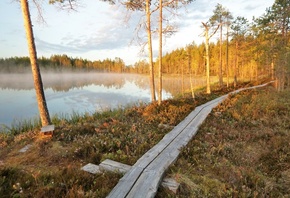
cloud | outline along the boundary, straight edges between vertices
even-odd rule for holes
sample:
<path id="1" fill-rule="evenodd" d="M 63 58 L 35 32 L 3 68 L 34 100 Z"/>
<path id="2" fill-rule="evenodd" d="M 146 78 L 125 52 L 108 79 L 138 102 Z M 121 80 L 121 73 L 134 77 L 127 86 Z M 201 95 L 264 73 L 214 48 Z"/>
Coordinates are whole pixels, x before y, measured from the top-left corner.
<path id="1" fill-rule="evenodd" d="M 36 38 L 37 49 L 40 53 L 51 54 L 72 54 L 83 57 L 93 57 L 88 59 L 102 58 L 101 55 L 105 58 L 113 56 L 120 57 L 126 59 L 134 57 L 132 50 L 136 55 L 142 47 L 137 43 L 136 31 L 137 27 L 144 19 L 144 12 L 134 12 L 130 13 L 122 6 L 112 6 L 100 1 L 84 1 L 88 3 L 84 9 L 79 12 L 68 15 L 65 13 L 58 13 L 52 12 L 47 18 L 51 19 L 49 22 L 50 26 L 44 28 L 34 27 Z M 194 40 L 197 43 L 203 39 L 199 35 L 202 33 L 201 22 L 206 22 L 211 17 L 218 2 L 228 9 L 235 16 L 244 16 L 250 19 L 255 14 L 260 13 L 262 9 L 265 10 L 265 6 L 262 1 L 228 0 L 205 0 L 201 1 L 195 1 L 184 8 L 177 11 L 178 15 L 174 16 L 170 13 L 166 14 L 170 25 L 176 25 L 178 29 L 177 33 L 165 39 L 164 46 L 164 53 L 171 51 L 177 48 L 182 47 L 190 43 Z M 155 34 L 153 37 L 153 44 L 154 56 L 157 56 L 158 42 L 158 38 Z M 152 18 L 152 22 L 154 31 L 158 26 L 158 10 Z M 147 42 L 147 35 L 144 28 L 139 32 L 142 42 Z M 145 52 L 147 52 L 147 46 L 145 46 Z M 126 20 L 131 16 L 130 21 Z M 145 54 L 142 54 L 141 57 L 142 59 Z M 134 49 L 129 51 L 127 48 Z"/>
<path id="2" fill-rule="evenodd" d="M 94 50 L 108 50 L 119 49 L 128 46 L 130 42 L 131 36 L 127 30 L 121 27 L 116 26 L 112 25 L 107 25 L 100 28 L 95 32 L 91 32 L 87 34 L 78 35 L 74 35 L 69 33 L 64 37 L 60 39 L 60 43 L 53 43 L 42 39 L 37 37 L 36 42 L 38 49 L 47 52 L 60 53 L 66 52 L 79 53 L 83 53 L 88 52 Z"/>
<path id="3" fill-rule="evenodd" d="M 37 50 L 50 53 L 65 53 L 67 52 L 78 53 L 82 52 L 82 50 L 72 47 L 59 44 L 51 43 L 43 40 L 36 37 L 35 40 L 37 48 Z"/>

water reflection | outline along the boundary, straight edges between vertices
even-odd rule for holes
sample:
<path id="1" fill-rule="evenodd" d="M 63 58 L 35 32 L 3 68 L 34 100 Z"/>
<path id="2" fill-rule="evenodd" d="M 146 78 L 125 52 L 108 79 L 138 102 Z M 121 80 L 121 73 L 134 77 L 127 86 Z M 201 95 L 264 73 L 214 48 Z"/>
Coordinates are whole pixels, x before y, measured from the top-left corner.
<path id="1" fill-rule="evenodd" d="M 48 74 L 43 74 L 43 81 L 48 108 L 51 115 L 58 114 L 66 115 L 75 112 L 79 113 L 100 111 L 113 108 L 122 107 L 131 104 L 137 104 L 141 102 L 150 102 L 150 98 L 149 81 L 147 76 L 134 75 L 93 73 L 85 73 L 81 74 L 77 73 L 72 73 L 68 74 L 62 73 L 57 74 L 52 73 Z M 38 115 L 38 111 L 32 76 L 31 74 L 0 74 L 0 124 L 10 125 L 13 120 L 19 121 L 39 116 Z M 164 99 L 172 97 L 172 94 L 164 89 L 163 94 Z"/>

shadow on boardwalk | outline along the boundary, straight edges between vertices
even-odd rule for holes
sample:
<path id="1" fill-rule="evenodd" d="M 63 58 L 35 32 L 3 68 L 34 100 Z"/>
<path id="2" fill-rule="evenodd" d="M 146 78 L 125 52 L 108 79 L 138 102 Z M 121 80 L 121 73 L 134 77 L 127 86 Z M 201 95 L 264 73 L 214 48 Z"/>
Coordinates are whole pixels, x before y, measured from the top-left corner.
<path id="1" fill-rule="evenodd" d="M 176 160 L 180 152 L 181 148 L 185 146 L 192 138 L 196 133 L 199 127 L 213 109 L 227 98 L 229 94 L 235 94 L 241 91 L 265 86 L 272 82 L 248 88 L 243 88 L 220 97 L 195 108 L 190 114 L 158 143 L 142 156 L 122 178 L 108 196 L 109 198 L 140 197 L 154 197 L 165 172 L 170 165 Z"/>

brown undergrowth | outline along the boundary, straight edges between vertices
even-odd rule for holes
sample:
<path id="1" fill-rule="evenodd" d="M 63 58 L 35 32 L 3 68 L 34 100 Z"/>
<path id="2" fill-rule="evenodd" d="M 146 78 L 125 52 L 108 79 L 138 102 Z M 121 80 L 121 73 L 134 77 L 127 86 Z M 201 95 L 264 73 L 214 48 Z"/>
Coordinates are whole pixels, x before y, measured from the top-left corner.
<path id="1" fill-rule="evenodd" d="M 289 89 L 279 93 L 272 87 L 266 87 L 253 90 L 244 91 L 238 94 L 230 96 L 227 100 L 213 110 L 190 143 L 184 148 L 178 160 L 167 173 L 178 180 L 181 184 L 180 190 L 177 195 L 161 190 L 157 197 L 290 197 L 290 94 Z"/>
<path id="2" fill-rule="evenodd" d="M 211 95 L 207 95 L 202 92 L 196 93 L 196 99 L 190 98 L 190 94 L 186 97 L 163 101 L 160 106 L 155 103 L 131 107 L 98 113 L 82 115 L 73 115 L 69 118 L 53 118 L 53 123 L 56 127 L 52 139 L 38 139 L 39 127 L 25 132 L 14 131 L 13 134 L 0 133 L 0 197 L 105 197 L 121 178 L 121 174 L 103 173 L 94 175 L 84 172 L 80 168 L 88 163 L 98 164 L 105 159 L 112 159 L 127 164 L 132 165 L 148 150 L 161 140 L 163 136 L 188 115 L 195 107 L 226 93 L 234 88 L 221 90 L 216 88 Z M 232 147 L 227 145 L 227 139 L 218 142 L 225 137 L 217 132 L 223 125 L 231 114 L 224 108 L 211 115 L 211 119 L 216 119 L 208 132 L 206 128 L 199 133 L 207 133 L 207 138 L 213 142 L 206 143 L 202 140 L 203 144 L 196 146 L 191 145 L 184 150 L 184 158 L 177 167 L 183 168 L 185 163 L 189 171 L 191 167 L 201 160 L 191 153 L 191 149 L 198 151 L 199 155 L 206 155 L 199 152 L 207 152 L 206 148 L 214 144 L 220 144 L 210 150 L 209 155 L 216 156 L 216 152 L 223 155 L 222 160 L 213 158 L 212 163 L 221 164 L 230 151 L 231 158 L 235 159 L 236 151 Z M 192 192 L 190 183 L 195 184 L 197 181 L 191 178 L 190 172 L 184 174 L 179 171 L 178 175 L 182 182 L 182 192 L 186 194 Z M 274 146 L 280 160 L 284 159 L 282 155 L 284 151 L 280 151 L 279 142 L 284 140 L 273 135 L 270 138 L 278 138 Z M 277 165 L 281 170 L 282 183 L 290 171 L 284 170 L 285 162 Z M 236 127 L 240 125 L 245 126 L 243 119 L 238 114 L 232 121 Z M 276 158 L 269 158 L 265 152 L 261 159 L 273 164 Z M 239 173 L 236 169 L 234 174 L 255 174 L 254 170 L 252 171 L 242 169 Z M 246 139 L 237 132 L 232 134 L 233 141 L 237 138 Z M 276 169 L 270 170 L 262 166 L 258 169 L 274 174 Z M 26 145 L 31 145 L 27 152 L 22 153 L 18 151 Z M 204 174 L 206 163 L 198 169 L 200 174 Z M 256 145 L 247 149 L 249 153 L 254 148 L 259 150 L 260 146 Z M 205 180 L 207 175 L 197 177 L 198 181 Z M 216 172 L 221 172 L 223 167 L 215 166 Z M 210 182 L 214 184 L 219 179 L 215 176 Z M 243 157 L 257 159 L 253 155 L 246 155 Z M 231 101 L 236 99 L 233 96 L 228 105 L 234 106 Z M 286 113 L 281 104 L 281 115 Z M 239 193 L 239 188 L 232 192 Z M 213 138 L 216 132 L 218 138 Z M 251 85 L 241 84 L 242 87 Z M 231 176 L 234 182 L 236 177 Z M 250 187 L 241 183 L 242 186 Z"/>

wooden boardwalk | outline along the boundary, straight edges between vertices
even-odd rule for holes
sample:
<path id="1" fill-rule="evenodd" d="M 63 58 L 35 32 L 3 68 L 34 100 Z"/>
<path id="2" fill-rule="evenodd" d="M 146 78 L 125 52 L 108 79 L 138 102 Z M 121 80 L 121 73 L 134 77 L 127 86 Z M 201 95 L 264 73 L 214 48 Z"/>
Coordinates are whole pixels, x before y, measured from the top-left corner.
<path id="1" fill-rule="evenodd" d="M 165 172 L 170 165 L 176 160 L 180 152 L 181 148 L 187 144 L 197 132 L 198 128 L 206 118 L 213 108 L 226 99 L 229 94 L 227 94 L 197 107 L 180 123 L 170 132 L 164 136 L 162 140 L 143 155 L 122 178 L 107 197 L 110 198 L 145 198 L 154 197 L 158 189 L 160 182 L 161 182 Z M 234 94 L 244 90 L 261 87 L 270 83 L 265 84 L 249 88 L 242 89 L 232 92 Z"/>

